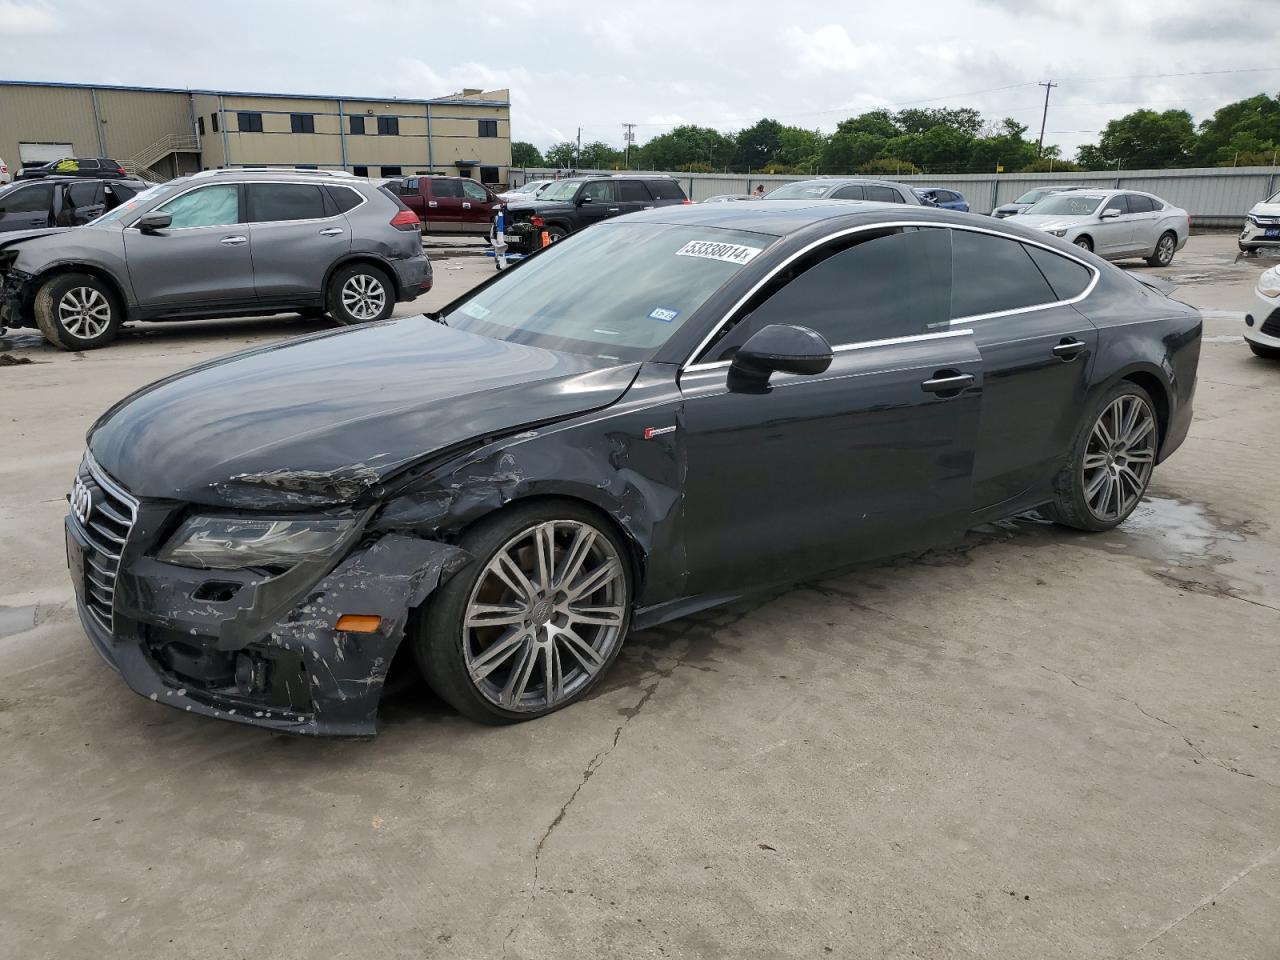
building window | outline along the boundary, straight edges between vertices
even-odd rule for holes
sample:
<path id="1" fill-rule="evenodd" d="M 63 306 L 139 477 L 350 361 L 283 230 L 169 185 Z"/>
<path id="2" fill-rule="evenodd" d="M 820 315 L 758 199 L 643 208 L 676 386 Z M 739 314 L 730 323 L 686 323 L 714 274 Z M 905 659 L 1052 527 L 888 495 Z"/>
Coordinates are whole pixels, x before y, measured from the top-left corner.
<path id="1" fill-rule="evenodd" d="M 379 116 L 377 120 L 378 134 L 386 136 L 399 136 L 399 130 L 398 117 L 393 117 Z"/>
<path id="2" fill-rule="evenodd" d="M 353 174 L 357 177 L 367 178 L 369 175 L 368 167 L 363 165 L 357 165 L 353 167 Z"/>
<path id="3" fill-rule="evenodd" d="M 401 166 L 383 166 L 380 168 L 381 176 L 385 178 L 401 176 L 402 170 Z"/>
<path id="4" fill-rule="evenodd" d="M 206 133 L 206 128 L 203 116 L 199 116 L 197 119 L 198 134 L 203 137 Z"/>
<path id="5" fill-rule="evenodd" d="M 480 166 L 480 179 L 483 184 L 494 184 L 499 182 L 499 168 L 495 166 Z"/>
<path id="6" fill-rule="evenodd" d="M 480 138 L 494 138 L 498 137 L 498 122 L 495 120 L 478 120 L 479 131 L 478 134 Z"/>
<path id="7" fill-rule="evenodd" d="M 349 116 L 349 133 L 352 135 L 365 135 L 365 118 L 362 116 Z"/>
<path id="8" fill-rule="evenodd" d="M 258 112 L 238 112 L 237 117 L 237 124 L 239 132 L 261 133 L 263 131 L 262 114 Z"/>
<path id="9" fill-rule="evenodd" d="M 215 113 L 211 115 L 212 129 L 213 133 L 219 133 L 219 124 L 218 115 L 219 114 Z"/>
<path id="10" fill-rule="evenodd" d="M 291 130 L 292 133 L 303 133 L 312 134 L 315 132 L 314 115 L 310 114 L 291 114 L 290 118 Z"/>

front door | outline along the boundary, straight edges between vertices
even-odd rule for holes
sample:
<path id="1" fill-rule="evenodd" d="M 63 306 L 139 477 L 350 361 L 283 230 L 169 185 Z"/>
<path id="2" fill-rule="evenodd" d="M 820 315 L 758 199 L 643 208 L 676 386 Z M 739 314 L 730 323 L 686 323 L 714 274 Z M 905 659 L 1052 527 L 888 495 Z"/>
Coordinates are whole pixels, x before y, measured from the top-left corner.
<path id="1" fill-rule="evenodd" d="M 463 192 L 461 182 L 454 178 L 423 177 L 420 182 L 420 190 L 426 200 L 426 216 L 424 220 L 424 229 L 430 232 L 441 233 L 456 233 L 461 231 Z"/>
<path id="2" fill-rule="evenodd" d="M 460 217 L 460 232 L 477 235 L 488 235 L 498 203 L 483 186 L 471 180 L 461 180 L 461 185 L 463 192 Z"/>
<path id="3" fill-rule="evenodd" d="M 613 180 L 590 180 L 584 185 L 579 195 L 578 220 L 580 228 L 621 213 L 617 198 L 616 184 Z"/>
<path id="4" fill-rule="evenodd" d="M 638 180 L 617 180 L 618 202 L 614 205 L 619 208 L 621 214 L 626 214 L 654 207 L 654 200 L 643 182 Z"/>
<path id="5" fill-rule="evenodd" d="M 106 199 L 104 182 L 99 180 L 87 181 L 72 182 L 63 187 L 60 200 L 61 204 L 55 216 L 57 226 L 79 226 L 87 223 L 104 212 Z"/>
<path id="6" fill-rule="evenodd" d="M 322 187 L 315 184 L 271 183 L 251 183 L 246 185 L 255 290 L 258 297 L 266 303 L 276 300 L 295 302 L 300 299 L 322 296 L 325 275 L 329 267 L 351 247 L 351 231 L 347 220 L 326 197 Z"/>
<path id="7" fill-rule="evenodd" d="M 728 331 L 680 376 L 684 407 L 681 440 L 686 469 L 686 546 L 690 593 L 726 593 L 770 583 L 792 581 L 856 561 L 905 551 L 960 535 L 968 524 L 975 447 L 983 387 L 983 365 L 971 331 L 946 326 L 947 266 L 944 231 L 908 229 L 845 237 L 781 271 L 741 312 Z M 739 381 L 728 361 L 751 334 L 771 323 L 794 323 L 817 330 L 835 347 L 829 370 L 815 375 L 774 374 L 765 387 Z"/>
<path id="8" fill-rule="evenodd" d="M 974 508 L 980 511 L 1047 490 L 1060 467 L 1079 421 L 1088 389 L 1090 368 L 1099 337 L 1093 324 L 1066 302 L 1081 295 L 1095 279 L 1092 268 L 1039 246 L 975 231 L 952 230 L 953 271 L 951 304 L 954 329 L 971 329 L 982 358 L 985 384 L 974 473 Z"/>
<path id="9" fill-rule="evenodd" d="M 256 301 L 249 234 L 241 213 L 241 187 L 235 184 L 207 184 L 185 192 L 154 209 L 171 215 L 169 228 L 146 234 L 133 225 L 124 231 L 128 273 L 140 306 L 154 310 L 197 310 L 207 304 L 251 304 Z"/>
<path id="10" fill-rule="evenodd" d="M 0 232 L 48 227 L 51 223 L 53 200 L 53 185 L 46 183 L 32 183 L 12 187 L 0 194 Z"/>
<path id="11" fill-rule="evenodd" d="M 1095 235 L 1094 250 L 1101 255 L 1108 256 L 1121 255 L 1128 252 L 1131 246 L 1132 226 L 1126 196 L 1122 194 L 1116 194 L 1105 200 L 1100 206 L 1098 211 L 1100 219 L 1094 230 Z M 1101 216 L 1108 210 L 1120 211 L 1118 216 Z"/>

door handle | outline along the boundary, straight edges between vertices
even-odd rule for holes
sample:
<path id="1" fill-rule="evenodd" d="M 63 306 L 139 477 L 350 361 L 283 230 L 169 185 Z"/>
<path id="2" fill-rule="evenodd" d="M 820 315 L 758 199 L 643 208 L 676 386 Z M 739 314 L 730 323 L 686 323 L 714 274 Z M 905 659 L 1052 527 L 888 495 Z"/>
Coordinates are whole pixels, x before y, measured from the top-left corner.
<path id="1" fill-rule="evenodd" d="M 616 213 L 620 212 L 620 208 L 616 207 L 610 207 L 607 212 L 612 213 Z"/>
<path id="2" fill-rule="evenodd" d="M 428 201 L 427 206 L 430 208 L 436 208 L 438 205 L 436 201 L 432 200 L 433 201 Z"/>
<path id="3" fill-rule="evenodd" d="M 221 244 L 229 246 L 237 246 L 247 242 L 247 237 L 241 236 L 229 236 L 220 240 Z"/>
<path id="4" fill-rule="evenodd" d="M 343 235 L 344 231 L 340 228 L 332 227 L 319 231 L 320 235 L 328 237 Z"/>
<path id="5" fill-rule="evenodd" d="M 935 373 L 934 377 L 923 382 L 921 386 L 924 391 L 937 394 L 947 394 L 958 395 L 961 390 L 975 383 L 975 377 L 971 374 L 966 374 L 953 370 L 942 370 Z"/>
<path id="6" fill-rule="evenodd" d="M 472 205 L 468 202 L 463 202 L 462 206 L 464 210 L 465 209 L 470 209 Z"/>
<path id="7" fill-rule="evenodd" d="M 1079 340 L 1065 339 L 1053 348 L 1053 354 L 1061 359 L 1065 362 L 1069 362 L 1082 353 L 1087 349 L 1087 344 Z"/>

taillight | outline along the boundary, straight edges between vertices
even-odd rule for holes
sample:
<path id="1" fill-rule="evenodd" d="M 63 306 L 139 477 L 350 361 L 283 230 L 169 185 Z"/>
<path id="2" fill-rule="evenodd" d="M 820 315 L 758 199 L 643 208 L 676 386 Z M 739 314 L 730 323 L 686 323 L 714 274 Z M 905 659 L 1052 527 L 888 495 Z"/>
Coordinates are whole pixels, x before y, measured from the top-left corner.
<path id="1" fill-rule="evenodd" d="M 545 224 L 544 218 L 536 215 L 531 218 L 531 224 L 535 227 L 542 228 Z"/>
<path id="2" fill-rule="evenodd" d="M 127 175 L 127 171 L 122 167 L 118 167 L 116 172 L 122 175 Z"/>
<path id="3" fill-rule="evenodd" d="M 407 231 L 414 230 L 418 230 L 420 226 L 420 221 L 417 215 L 411 210 L 406 209 L 398 212 L 390 221 L 390 225 L 397 229 Z"/>

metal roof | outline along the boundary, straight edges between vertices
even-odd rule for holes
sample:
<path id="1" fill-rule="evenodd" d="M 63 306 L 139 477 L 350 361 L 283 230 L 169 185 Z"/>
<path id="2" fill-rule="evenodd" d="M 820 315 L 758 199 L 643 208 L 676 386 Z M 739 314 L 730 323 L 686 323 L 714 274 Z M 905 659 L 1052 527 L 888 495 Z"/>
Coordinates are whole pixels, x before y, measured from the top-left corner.
<path id="1" fill-rule="evenodd" d="M 153 93 L 178 93 L 192 95 L 202 95 L 291 99 L 334 100 L 373 102 L 454 105 L 463 104 L 481 106 L 510 106 L 510 100 L 483 100 L 472 98 L 443 97 L 435 98 L 404 98 L 376 96 L 282 93 L 191 88 L 176 88 L 107 84 L 95 84 L 24 80 L 0 80 L 0 87 L 48 87 L 68 89 L 130 91 Z"/>

